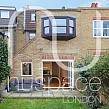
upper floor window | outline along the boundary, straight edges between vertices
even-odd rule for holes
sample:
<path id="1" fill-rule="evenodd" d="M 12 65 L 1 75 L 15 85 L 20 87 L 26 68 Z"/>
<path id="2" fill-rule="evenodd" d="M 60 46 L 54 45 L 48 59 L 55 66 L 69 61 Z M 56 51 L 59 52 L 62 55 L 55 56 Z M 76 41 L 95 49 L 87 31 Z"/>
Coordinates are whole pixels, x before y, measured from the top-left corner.
<path id="1" fill-rule="evenodd" d="M 52 33 L 59 33 L 57 34 L 62 33 L 66 33 L 66 28 L 67 26 L 66 19 L 52 19 Z"/>
<path id="2" fill-rule="evenodd" d="M 36 35 L 35 33 L 29 33 L 29 40 L 33 39 Z"/>
<path id="3" fill-rule="evenodd" d="M 58 37 L 59 36 L 75 36 L 76 34 L 76 18 L 71 17 L 67 16 L 55 16 L 55 17 L 51 19 L 48 17 L 46 17 L 42 18 L 42 35 L 45 36 L 49 35 L 50 36 L 56 33 Z"/>
<path id="4" fill-rule="evenodd" d="M 9 11 L 1 11 L 1 18 L 9 18 Z"/>
<path id="5" fill-rule="evenodd" d="M 96 37 L 105 37 L 103 38 L 109 37 L 109 20 L 94 20 L 93 25 L 93 36 Z"/>
<path id="6" fill-rule="evenodd" d="M 35 13 L 32 13 L 31 16 L 31 21 L 33 21 L 34 23 L 35 19 Z"/>

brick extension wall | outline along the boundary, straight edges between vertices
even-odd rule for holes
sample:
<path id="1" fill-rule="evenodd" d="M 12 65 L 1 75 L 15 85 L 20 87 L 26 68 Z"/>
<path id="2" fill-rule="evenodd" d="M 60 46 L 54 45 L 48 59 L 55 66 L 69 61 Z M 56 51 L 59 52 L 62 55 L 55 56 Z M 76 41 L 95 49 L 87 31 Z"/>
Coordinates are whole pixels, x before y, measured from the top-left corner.
<path id="1" fill-rule="evenodd" d="M 96 38 L 93 38 L 93 20 L 96 16 L 96 9 L 94 8 L 79 8 L 81 9 L 74 10 L 70 9 L 66 10 L 58 9 L 57 10 L 53 9 L 50 10 L 54 16 L 75 16 L 76 18 L 76 38 L 66 41 L 58 41 L 57 44 L 57 50 L 58 54 L 60 57 L 64 57 L 66 56 L 70 57 L 70 56 L 75 58 L 75 61 L 77 61 L 82 57 L 86 56 L 88 54 L 93 55 L 94 51 L 95 53 L 96 45 Z M 36 37 L 37 38 L 33 39 L 32 43 L 29 43 L 26 47 L 25 45 L 29 42 L 28 37 L 28 32 L 23 33 L 23 13 L 18 16 L 18 21 L 17 36 L 16 45 L 17 43 L 16 49 L 17 51 L 13 59 L 13 71 L 10 76 L 21 77 L 21 64 L 22 60 L 29 59 L 31 59 L 33 64 L 33 77 L 42 77 L 42 57 L 47 56 L 52 56 L 52 42 L 48 40 L 41 37 L 41 31 L 42 33 L 41 24 L 41 17 L 46 15 L 43 12 L 36 10 L 36 29 L 37 27 Z M 102 52 L 104 52 L 108 51 L 109 47 L 109 39 L 102 38 L 101 45 Z M 109 18 L 109 9 L 101 9 L 97 8 L 97 11 L 101 14 L 102 18 L 105 17 Z M 19 52 L 20 49 L 23 52 Z M 75 72 L 75 76 L 76 78 L 76 74 Z M 23 50 L 22 48 L 23 46 Z"/>

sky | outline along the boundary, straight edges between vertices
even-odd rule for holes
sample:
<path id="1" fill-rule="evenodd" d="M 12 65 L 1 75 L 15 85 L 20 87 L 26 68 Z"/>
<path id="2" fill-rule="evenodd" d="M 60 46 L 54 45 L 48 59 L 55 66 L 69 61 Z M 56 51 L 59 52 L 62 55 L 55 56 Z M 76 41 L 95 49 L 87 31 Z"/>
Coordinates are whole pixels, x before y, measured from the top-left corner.
<path id="1" fill-rule="evenodd" d="M 1 0 L 0 2 L 0 6 L 14 6 L 18 9 L 22 9 L 20 8 L 24 7 L 28 5 L 31 6 L 38 6 L 49 9 L 54 8 L 62 8 L 64 6 L 67 8 L 71 8 L 86 7 L 90 7 L 92 2 L 97 3 L 99 3 L 99 6 L 102 7 L 109 7 L 109 0 Z"/>

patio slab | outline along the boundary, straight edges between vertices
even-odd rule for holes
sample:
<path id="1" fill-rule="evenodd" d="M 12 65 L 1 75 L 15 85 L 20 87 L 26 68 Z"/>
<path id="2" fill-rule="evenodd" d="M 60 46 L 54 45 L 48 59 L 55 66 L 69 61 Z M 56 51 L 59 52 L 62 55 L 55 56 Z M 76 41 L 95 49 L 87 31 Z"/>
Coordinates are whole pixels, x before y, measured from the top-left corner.
<path id="1" fill-rule="evenodd" d="M 9 92 L 4 91 L 3 96 L 3 97 L 12 98 L 61 98 L 65 97 L 68 98 L 66 97 L 78 96 L 78 91 L 74 90 L 73 91 L 69 90 L 47 90 L 43 91 L 39 91 L 41 92 L 35 91 L 28 93 L 23 93 Z"/>
<path id="2" fill-rule="evenodd" d="M 31 97 L 31 93 L 20 93 L 19 97 L 22 97 L 20 98 L 25 97 Z"/>

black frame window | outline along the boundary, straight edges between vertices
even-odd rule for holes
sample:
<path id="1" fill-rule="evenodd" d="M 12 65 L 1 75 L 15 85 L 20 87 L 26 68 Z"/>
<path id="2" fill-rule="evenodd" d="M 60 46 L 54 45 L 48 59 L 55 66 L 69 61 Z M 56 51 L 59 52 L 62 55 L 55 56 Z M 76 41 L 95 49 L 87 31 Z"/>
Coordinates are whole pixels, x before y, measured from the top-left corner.
<path id="1" fill-rule="evenodd" d="M 49 34 L 49 27 L 50 23 L 49 25 L 49 19 L 46 19 L 43 21 L 43 25 L 45 34 Z"/>
<path id="2" fill-rule="evenodd" d="M 74 34 L 74 21 L 70 19 L 69 20 L 69 32 L 70 34 Z"/>
<path id="3" fill-rule="evenodd" d="M 42 18 L 42 36 L 52 36 L 53 34 L 57 34 L 57 36 L 76 36 L 76 18 L 67 16 L 55 16 L 54 18 L 46 17 Z"/>

